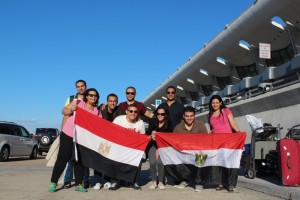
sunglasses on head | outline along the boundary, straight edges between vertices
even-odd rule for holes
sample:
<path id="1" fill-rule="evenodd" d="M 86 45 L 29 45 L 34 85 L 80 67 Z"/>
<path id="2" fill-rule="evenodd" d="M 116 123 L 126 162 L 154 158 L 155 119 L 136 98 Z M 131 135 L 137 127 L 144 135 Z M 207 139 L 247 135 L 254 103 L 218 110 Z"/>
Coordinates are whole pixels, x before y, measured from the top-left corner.
<path id="1" fill-rule="evenodd" d="M 136 110 L 128 110 L 128 112 L 132 113 L 135 112 L 133 113 L 138 113 L 138 111 Z"/>
<path id="2" fill-rule="evenodd" d="M 167 94 L 175 94 L 175 92 L 167 92 Z"/>
<path id="3" fill-rule="evenodd" d="M 127 95 L 135 95 L 135 92 L 126 92 Z"/>
<path id="4" fill-rule="evenodd" d="M 165 113 L 157 113 L 157 115 L 165 116 L 167 114 Z"/>
<path id="5" fill-rule="evenodd" d="M 87 96 L 92 97 L 97 97 L 97 95 L 95 94 L 87 94 Z"/>

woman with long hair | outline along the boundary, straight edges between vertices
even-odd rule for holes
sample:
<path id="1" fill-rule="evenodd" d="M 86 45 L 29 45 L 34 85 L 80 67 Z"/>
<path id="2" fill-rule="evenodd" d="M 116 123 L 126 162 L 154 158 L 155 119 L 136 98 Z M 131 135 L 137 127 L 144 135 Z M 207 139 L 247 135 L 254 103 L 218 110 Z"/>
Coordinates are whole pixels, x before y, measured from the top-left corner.
<path id="1" fill-rule="evenodd" d="M 57 183 L 66 166 L 67 162 L 72 159 L 74 144 L 73 140 L 75 124 L 74 123 L 74 111 L 79 107 L 93 114 L 98 115 L 102 117 L 100 112 L 98 111 L 97 107 L 99 99 L 99 94 L 97 90 L 93 88 L 85 90 L 83 100 L 75 100 L 65 107 L 63 108 L 62 112 L 64 116 L 69 116 L 66 122 L 63 127 L 62 132 L 60 136 L 60 144 L 57 159 L 54 166 L 51 178 L 51 182 L 48 191 L 51 192 L 56 192 Z M 84 167 L 80 160 L 80 154 L 79 159 L 75 164 L 74 168 L 75 180 L 75 191 L 84 192 L 88 191 L 84 188 L 83 181 L 84 171 Z"/>
<path id="2" fill-rule="evenodd" d="M 209 107 L 209 122 L 212 134 L 217 133 L 227 133 L 240 132 L 240 130 L 237 124 L 234 119 L 234 117 L 230 109 L 226 107 L 222 99 L 219 95 L 213 95 L 210 100 Z M 222 184 L 217 187 L 216 190 L 220 190 L 224 189 L 224 185 L 226 187 L 229 192 L 234 192 L 237 181 L 238 175 L 238 169 L 228 169 L 222 168 Z"/>
<path id="3" fill-rule="evenodd" d="M 172 132 L 172 128 L 169 122 L 168 112 L 165 108 L 161 107 L 160 107 L 155 110 L 154 114 L 155 118 L 150 122 L 148 130 L 148 135 L 149 133 L 152 140 L 149 143 L 147 148 L 148 150 L 148 155 L 150 166 L 150 173 L 152 181 L 152 182 L 149 187 L 149 189 L 156 189 L 157 187 L 162 190 L 165 189 L 164 183 L 165 177 L 165 171 L 164 166 L 158 153 L 156 144 L 155 139 L 156 132 Z"/>

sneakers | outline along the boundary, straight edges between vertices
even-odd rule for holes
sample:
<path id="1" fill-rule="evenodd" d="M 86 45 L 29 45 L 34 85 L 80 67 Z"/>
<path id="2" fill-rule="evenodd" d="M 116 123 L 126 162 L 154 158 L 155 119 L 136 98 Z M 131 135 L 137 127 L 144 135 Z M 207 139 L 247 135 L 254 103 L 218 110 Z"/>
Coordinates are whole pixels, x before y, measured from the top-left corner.
<path id="1" fill-rule="evenodd" d="M 104 186 L 105 189 L 109 189 L 111 187 L 111 183 L 110 182 L 106 182 L 104 185 Z"/>
<path id="2" fill-rule="evenodd" d="M 110 187 L 109 186 L 109 190 L 117 190 L 119 188 L 119 184 L 117 183 L 112 183 Z"/>
<path id="3" fill-rule="evenodd" d="M 84 186 L 83 184 L 79 184 L 79 185 L 75 187 L 75 191 L 82 192 L 87 192 L 87 190 Z"/>
<path id="4" fill-rule="evenodd" d="M 56 188 L 57 184 L 52 182 L 51 181 L 48 191 L 51 192 L 56 192 Z"/>
<path id="5" fill-rule="evenodd" d="M 64 189 L 68 189 L 72 187 L 70 186 L 72 186 L 70 182 L 68 182 L 64 183 L 65 184 L 61 187 Z"/>
<path id="6" fill-rule="evenodd" d="M 92 187 L 92 186 L 89 181 L 83 181 L 83 184 L 84 188 L 88 189 L 88 188 Z"/>
<path id="7" fill-rule="evenodd" d="M 199 192 L 203 190 L 203 186 L 201 185 L 195 185 L 195 192 Z"/>
<path id="8" fill-rule="evenodd" d="M 188 186 L 187 182 L 186 181 L 182 181 L 178 186 L 179 189 L 182 189 Z"/>
<path id="9" fill-rule="evenodd" d="M 92 187 L 96 190 L 99 190 L 101 188 L 101 184 L 100 183 L 96 183 L 94 187 Z"/>
<path id="10" fill-rule="evenodd" d="M 142 190 L 142 189 L 137 183 L 133 183 L 135 184 L 132 184 L 132 188 L 135 190 Z"/>
<path id="11" fill-rule="evenodd" d="M 234 192 L 235 190 L 236 189 L 232 186 L 229 186 L 228 191 L 229 192 Z"/>
<path id="12" fill-rule="evenodd" d="M 165 189 L 165 185 L 161 182 L 159 182 L 158 187 L 160 190 L 164 190 Z"/>
<path id="13" fill-rule="evenodd" d="M 149 187 L 149 189 L 153 190 L 157 188 L 157 184 L 156 181 L 152 181 Z"/>

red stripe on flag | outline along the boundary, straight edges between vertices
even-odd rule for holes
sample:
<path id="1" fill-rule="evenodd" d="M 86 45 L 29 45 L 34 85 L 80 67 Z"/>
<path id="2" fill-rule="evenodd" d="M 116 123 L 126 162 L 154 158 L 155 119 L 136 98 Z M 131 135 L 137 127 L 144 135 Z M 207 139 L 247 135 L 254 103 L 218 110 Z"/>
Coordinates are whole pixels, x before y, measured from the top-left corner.
<path id="1" fill-rule="evenodd" d="M 114 143 L 134 149 L 140 150 L 144 151 L 150 139 L 145 135 L 144 134 L 140 134 L 130 130 L 124 128 L 118 125 L 112 123 L 95 115 L 88 112 L 80 108 L 77 108 L 75 119 L 75 124 L 92 133 L 102 138 Z"/>
<path id="2" fill-rule="evenodd" d="M 156 134 L 156 140 L 158 148 L 167 147 L 173 147 L 179 150 L 215 150 L 220 148 L 235 149 L 239 149 L 243 150 L 246 137 L 246 132 L 234 133 L 229 133 L 207 134 L 202 134 L 204 133 L 199 134 L 169 133 L 162 133 L 160 132 Z"/>

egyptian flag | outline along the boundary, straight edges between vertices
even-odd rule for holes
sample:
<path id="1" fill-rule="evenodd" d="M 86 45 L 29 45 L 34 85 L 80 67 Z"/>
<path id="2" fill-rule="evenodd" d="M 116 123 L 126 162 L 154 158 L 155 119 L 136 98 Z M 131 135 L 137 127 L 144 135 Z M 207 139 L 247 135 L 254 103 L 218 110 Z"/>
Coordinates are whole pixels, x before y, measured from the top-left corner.
<path id="1" fill-rule="evenodd" d="M 133 182 L 146 147 L 150 139 L 146 135 L 137 133 L 112 123 L 86 111 L 78 107 L 75 119 L 75 133 L 74 137 L 76 137 L 78 155 L 83 165 L 96 170 L 111 178 L 123 180 L 129 182 Z"/>
<path id="2" fill-rule="evenodd" d="M 168 133 L 156 133 L 156 140 L 159 154 L 168 174 L 176 180 L 183 180 L 181 179 L 193 180 L 197 179 L 206 184 L 212 185 L 215 184 L 236 184 L 234 179 L 240 165 L 240 161 L 246 137 L 246 133 L 238 133 L 198 134 Z M 224 183 L 224 177 L 229 175 L 234 177 L 229 177 L 229 181 L 233 181 L 233 183 Z M 236 172 L 234 174 L 230 171 Z"/>

